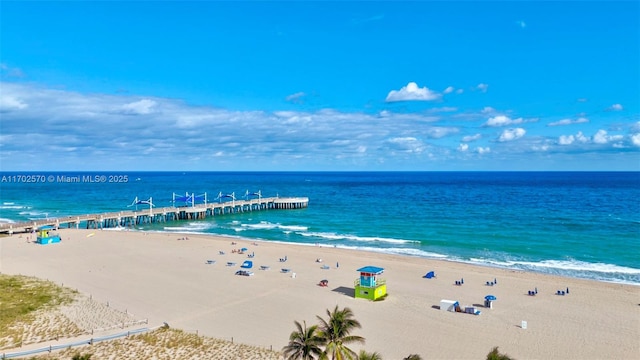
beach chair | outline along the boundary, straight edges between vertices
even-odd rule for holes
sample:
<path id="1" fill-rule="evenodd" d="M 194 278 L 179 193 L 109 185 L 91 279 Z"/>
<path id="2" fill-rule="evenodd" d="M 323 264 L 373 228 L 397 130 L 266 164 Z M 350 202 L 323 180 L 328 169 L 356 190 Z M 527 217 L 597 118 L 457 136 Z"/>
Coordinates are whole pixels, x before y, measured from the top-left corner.
<path id="1" fill-rule="evenodd" d="M 320 268 L 326 270 L 331 268 L 330 267 L 330 266 L 325 264 L 326 265 L 324 265 Z"/>
<path id="2" fill-rule="evenodd" d="M 270 268 L 270 266 L 263 265 L 259 267 L 261 268 L 259 269 L 264 270 L 269 270 Z"/>
<path id="3" fill-rule="evenodd" d="M 215 260 L 207 260 L 206 263 L 209 264 L 214 264 L 215 262 Z"/>
<path id="4" fill-rule="evenodd" d="M 234 262 L 227 262 L 227 266 L 234 266 L 237 264 Z"/>
<path id="5" fill-rule="evenodd" d="M 223 251 L 219 251 L 220 256 L 221 255 L 225 255 L 225 252 Z"/>
<path id="6" fill-rule="evenodd" d="M 282 268 L 281 271 L 283 273 L 288 273 L 292 270 L 289 268 Z"/>

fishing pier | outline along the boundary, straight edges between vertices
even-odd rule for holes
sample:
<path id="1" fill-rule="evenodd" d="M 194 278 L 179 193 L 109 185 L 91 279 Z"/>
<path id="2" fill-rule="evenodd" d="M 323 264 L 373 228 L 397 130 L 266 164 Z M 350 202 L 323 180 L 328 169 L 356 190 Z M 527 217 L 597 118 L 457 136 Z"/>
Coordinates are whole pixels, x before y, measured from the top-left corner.
<path id="1" fill-rule="evenodd" d="M 95 214 L 77 215 L 58 218 L 42 219 L 18 223 L 0 223 L 0 233 L 29 233 L 42 226 L 52 226 L 56 228 L 78 228 L 82 225 L 88 229 L 96 229 L 135 226 L 143 224 L 167 222 L 182 220 L 194 220 L 230 214 L 257 211 L 288 209 L 300 209 L 308 207 L 309 198 L 305 197 L 267 197 L 243 200 L 236 200 L 235 197 L 232 201 L 197 204 L 190 206 L 177 206 L 154 208 L 151 199 L 142 201 L 135 200 L 133 205 L 149 205 L 149 209 L 139 210 L 134 210 Z"/>

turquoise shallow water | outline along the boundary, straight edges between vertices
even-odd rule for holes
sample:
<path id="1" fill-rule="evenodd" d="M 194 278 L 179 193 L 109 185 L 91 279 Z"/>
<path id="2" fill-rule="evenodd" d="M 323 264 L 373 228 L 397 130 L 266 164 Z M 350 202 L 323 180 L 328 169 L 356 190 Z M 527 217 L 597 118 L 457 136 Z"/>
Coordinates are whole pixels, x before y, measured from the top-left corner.
<path id="1" fill-rule="evenodd" d="M 212 202 L 220 192 L 242 198 L 246 192 L 260 192 L 265 196 L 306 196 L 311 200 L 307 209 L 242 213 L 196 221 L 183 221 L 164 224 L 145 225 L 142 230 L 208 233 L 273 241 L 325 245 L 415 256 L 429 257 L 606 281 L 640 284 L 640 173 L 634 172 L 345 172 L 272 172 L 268 173 L 194 172 L 86 173 L 36 173 L 38 181 L 29 183 L 19 181 L 19 173 L 0 173 L 0 221 L 13 221 L 98 212 L 126 210 L 136 196 L 143 200 L 152 197 L 155 206 L 170 206 L 173 193 L 206 194 Z M 94 177 L 104 175 L 108 181 L 70 183 L 56 180 L 61 176 L 84 176 Z"/>

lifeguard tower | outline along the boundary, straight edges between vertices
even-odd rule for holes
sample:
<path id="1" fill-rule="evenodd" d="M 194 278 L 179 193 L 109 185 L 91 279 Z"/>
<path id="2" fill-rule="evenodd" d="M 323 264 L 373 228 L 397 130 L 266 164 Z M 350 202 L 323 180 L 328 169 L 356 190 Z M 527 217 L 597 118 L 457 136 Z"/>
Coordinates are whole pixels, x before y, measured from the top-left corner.
<path id="1" fill-rule="evenodd" d="M 36 243 L 44 245 L 47 244 L 58 243 L 61 241 L 61 237 L 57 234 L 51 232 L 56 229 L 52 226 L 44 226 L 37 229 Z"/>
<path id="2" fill-rule="evenodd" d="M 360 278 L 355 280 L 355 298 L 363 298 L 371 300 L 376 300 L 385 297 L 387 293 L 386 288 L 386 280 L 378 278 L 378 275 L 382 274 L 384 270 L 383 268 L 372 266 L 367 266 L 356 270 L 360 272 Z"/>

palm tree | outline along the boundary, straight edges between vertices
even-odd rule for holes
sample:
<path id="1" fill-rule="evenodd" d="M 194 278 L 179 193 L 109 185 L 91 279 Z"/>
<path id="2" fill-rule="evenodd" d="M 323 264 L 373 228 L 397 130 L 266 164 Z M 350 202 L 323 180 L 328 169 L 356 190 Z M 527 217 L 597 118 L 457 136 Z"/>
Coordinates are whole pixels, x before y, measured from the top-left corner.
<path id="1" fill-rule="evenodd" d="M 416 354 L 410 354 L 410 355 L 404 358 L 403 360 L 422 360 L 421 356 Z"/>
<path id="2" fill-rule="evenodd" d="M 487 355 L 487 360 L 515 360 L 505 354 L 501 354 L 498 350 L 498 347 L 494 347 Z"/>
<path id="3" fill-rule="evenodd" d="M 358 356 L 357 360 L 382 360 L 382 358 L 380 354 L 376 352 L 370 353 L 366 352 L 365 350 L 361 350 L 358 355 Z"/>
<path id="4" fill-rule="evenodd" d="M 326 357 L 330 355 L 333 360 L 357 359 L 357 355 L 354 351 L 347 347 L 347 344 L 356 342 L 360 343 L 364 343 L 365 339 L 360 336 L 350 334 L 355 328 L 361 328 L 361 324 L 354 317 L 352 310 L 346 306 L 343 310 L 339 310 L 337 304 L 333 312 L 327 309 L 328 321 L 317 316 L 320 322 L 320 332 L 325 344 L 325 352 Z"/>
<path id="5" fill-rule="evenodd" d="M 322 354 L 322 350 L 319 346 L 323 344 L 323 339 L 319 336 L 317 324 L 307 328 L 305 321 L 303 326 L 298 321 L 294 321 L 297 329 L 291 333 L 289 344 L 282 349 L 287 360 L 314 360 L 316 356 L 320 357 Z"/>

